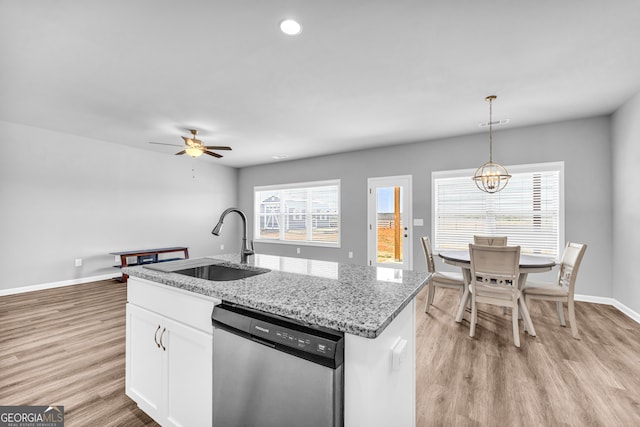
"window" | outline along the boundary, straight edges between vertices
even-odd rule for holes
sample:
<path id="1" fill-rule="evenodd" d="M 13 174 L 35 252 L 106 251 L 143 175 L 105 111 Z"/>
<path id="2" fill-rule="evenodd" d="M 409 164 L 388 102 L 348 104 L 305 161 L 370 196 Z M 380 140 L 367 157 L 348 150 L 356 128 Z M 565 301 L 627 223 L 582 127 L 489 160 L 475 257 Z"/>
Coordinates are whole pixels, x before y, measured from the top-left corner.
<path id="1" fill-rule="evenodd" d="M 254 192 L 254 209 L 255 239 L 266 242 L 279 243 L 289 243 L 336 247 L 340 247 L 340 181 L 335 179 L 330 181 L 255 187 Z"/>
<path id="2" fill-rule="evenodd" d="M 465 249 L 473 242 L 473 235 L 507 235 L 509 245 L 521 245 L 521 253 L 559 258 L 564 242 L 564 211 L 563 188 L 564 162 L 512 166 L 506 167 L 512 176 L 506 188 L 497 193 L 489 194 L 479 190 L 471 178 L 475 170 L 463 170 L 439 172 L 432 172 L 432 229 L 434 250 Z"/>

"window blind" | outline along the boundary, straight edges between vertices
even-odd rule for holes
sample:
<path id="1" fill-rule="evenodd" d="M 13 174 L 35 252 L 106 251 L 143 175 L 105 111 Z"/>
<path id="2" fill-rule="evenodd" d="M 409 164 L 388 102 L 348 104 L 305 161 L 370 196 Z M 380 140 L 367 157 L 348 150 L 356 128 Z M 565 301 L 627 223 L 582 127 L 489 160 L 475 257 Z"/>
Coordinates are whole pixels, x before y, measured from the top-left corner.
<path id="1" fill-rule="evenodd" d="M 521 253 L 559 258 L 563 237 L 562 229 L 563 213 L 562 186 L 563 164 L 559 163 L 512 166 L 507 168 L 512 176 L 507 186 L 501 192 L 490 194 L 479 190 L 471 178 L 474 171 L 434 172 L 432 176 L 433 240 L 434 250 L 459 249 L 467 249 L 474 235 L 508 235 L 508 245 L 521 245 Z"/>

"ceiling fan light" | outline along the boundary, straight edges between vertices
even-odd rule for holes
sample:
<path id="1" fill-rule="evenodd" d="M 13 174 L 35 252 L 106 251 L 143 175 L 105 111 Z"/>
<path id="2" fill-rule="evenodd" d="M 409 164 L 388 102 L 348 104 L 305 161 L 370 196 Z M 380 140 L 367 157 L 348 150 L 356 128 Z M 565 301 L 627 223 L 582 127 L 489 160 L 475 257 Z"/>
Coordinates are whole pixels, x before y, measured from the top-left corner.
<path id="1" fill-rule="evenodd" d="M 195 141 L 195 139 L 190 138 L 186 137 L 182 137 L 185 142 L 188 146 L 192 147 L 197 145 Z"/>
<path id="2" fill-rule="evenodd" d="M 187 154 L 195 158 L 200 156 L 203 154 L 203 150 L 199 148 L 193 147 L 189 147 L 185 149 L 186 154 Z"/>

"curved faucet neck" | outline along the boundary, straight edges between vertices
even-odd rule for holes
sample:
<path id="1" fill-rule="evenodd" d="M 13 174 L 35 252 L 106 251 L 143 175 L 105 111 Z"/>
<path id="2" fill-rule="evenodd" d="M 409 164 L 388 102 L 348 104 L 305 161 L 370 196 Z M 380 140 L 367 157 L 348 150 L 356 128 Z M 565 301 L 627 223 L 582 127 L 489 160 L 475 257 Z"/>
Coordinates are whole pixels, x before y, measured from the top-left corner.
<path id="1" fill-rule="evenodd" d="M 225 210 L 221 215 L 220 219 L 223 220 L 230 212 L 234 212 L 238 213 L 241 217 L 244 223 L 246 224 L 246 216 L 240 209 L 232 207 Z"/>
<path id="2" fill-rule="evenodd" d="M 247 257 L 254 254 L 253 248 L 250 249 L 247 240 L 247 222 L 246 215 L 240 209 L 232 207 L 225 210 L 221 215 L 219 220 L 217 224 L 211 234 L 218 235 L 219 232 L 225 218 L 229 213 L 234 212 L 240 215 L 243 222 L 243 230 L 242 245 L 240 255 L 241 259 L 241 263 L 247 263 Z"/>

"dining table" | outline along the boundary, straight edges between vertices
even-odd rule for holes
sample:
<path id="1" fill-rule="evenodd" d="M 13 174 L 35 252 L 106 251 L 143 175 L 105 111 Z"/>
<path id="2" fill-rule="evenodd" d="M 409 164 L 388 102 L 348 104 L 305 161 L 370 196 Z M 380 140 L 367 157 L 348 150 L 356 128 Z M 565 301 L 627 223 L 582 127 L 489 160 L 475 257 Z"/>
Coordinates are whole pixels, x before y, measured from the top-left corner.
<path id="1" fill-rule="evenodd" d="M 465 309 L 470 297 L 471 270 L 470 253 L 468 249 L 466 250 L 445 250 L 439 251 L 438 256 L 447 264 L 461 268 L 465 283 L 465 288 L 464 293 L 460 300 L 455 319 L 459 324 L 463 318 Z M 521 254 L 519 262 L 519 276 L 517 285 L 518 289 L 522 290 L 526 282 L 529 273 L 539 273 L 551 270 L 556 264 L 555 260 L 550 258 L 525 254 Z M 523 317 L 525 329 L 530 336 L 536 336 L 534 325 L 528 315 L 527 318 Z M 525 300 L 521 297 L 518 302 L 527 309 Z"/>

